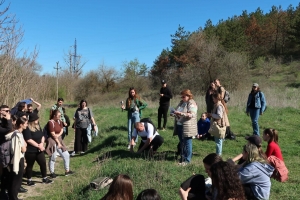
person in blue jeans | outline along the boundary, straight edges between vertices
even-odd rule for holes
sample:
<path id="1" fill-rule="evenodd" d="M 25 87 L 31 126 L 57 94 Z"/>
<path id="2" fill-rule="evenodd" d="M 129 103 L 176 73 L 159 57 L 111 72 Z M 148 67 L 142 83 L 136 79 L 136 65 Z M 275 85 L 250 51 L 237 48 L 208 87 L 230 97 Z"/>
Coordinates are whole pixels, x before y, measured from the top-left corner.
<path id="1" fill-rule="evenodd" d="M 130 145 L 132 133 L 133 131 L 133 127 L 136 122 L 140 122 L 140 119 L 142 115 L 142 110 L 147 107 L 147 103 L 143 102 L 145 101 L 142 102 L 140 97 L 137 93 L 135 89 L 132 86 L 130 89 L 129 87 L 128 97 L 126 101 L 126 104 L 121 106 L 122 110 L 126 110 L 128 114 L 127 116 L 128 118 L 128 124 L 127 122 L 128 128 L 128 149 L 130 149 Z M 138 137 L 136 137 L 135 143 L 139 142 L 138 141 Z"/>
<path id="2" fill-rule="evenodd" d="M 171 115 L 176 117 L 175 118 L 174 135 L 178 135 L 179 141 L 178 150 L 178 154 L 182 155 L 181 156 L 179 163 L 179 165 L 186 165 L 186 164 L 191 162 L 192 154 L 192 139 L 197 133 L 197 109 L 198 111 L 197 103 L 194 101 L 193 96 L 190 90 L 186 89 L 181 92 L 181 100 L 175 110 Z"/>
<path id="3" fill-rule="evenodd" d="M 258 120 L 260 115 L 262 115 L 266 108 L 266 100 L 264 95 L 260 90 L 259 85 L 256 83 L 254 83 L 252 87 L 252 89 L 248 97 L 247 105 L 246 108 L 246 112 L 249 117 L 249 114 L 252 122 L 253 132 L 254 135 L 260 135 L 259 128 Z"/>

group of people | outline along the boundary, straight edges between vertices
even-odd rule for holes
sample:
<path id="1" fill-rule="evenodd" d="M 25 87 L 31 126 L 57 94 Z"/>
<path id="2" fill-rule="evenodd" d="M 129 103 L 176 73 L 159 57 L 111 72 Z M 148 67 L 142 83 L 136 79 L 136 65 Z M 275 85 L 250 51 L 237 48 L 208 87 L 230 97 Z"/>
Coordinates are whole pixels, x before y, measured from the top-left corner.
<path id="1" fill-rule="evenodd" d="M 27 192 L 27 190 L 21 186 L 23 174 L 27 177 L 27 186 L 35 186 L 36 183 L 32 180 L 32 171 L 34 163 L 38 163 L 42 177 L 42 183 L 49 184 L 53 182 L 53 179 L 57 177 L 55 173 L 55 164 L 58 153 L 63 160 L 65 171 L 64 176 L 75 174 L 70 169 L 70 155 L 62 139 L 68 134 L 68 126 L 70 126 L 70 121 L 62 105 L 64 100 L 61 98 L 58 99 L 56 104 L 50 108 L 50 119 L 43 129 L 41 127 L 38 113 L 41 108 L 41 104 L 35 101 L 31 98 L 18 103 L 15 108 L 10 109 L 6 104 L 0 107 L 1 116 L 0 123 L 0 146 L 1 150 L 0 154 L 1 184 L 1 194 L 0 199 L 18 200 L 18 192 Z M 86 152 L 89 141 L 88 138 L 91 134 L 91 130 L 96 128 L 96 124 L 91 110 L 87 106 L 87 101 L 82 100 L 74 115 L 74 122 L 73 126 L 75 131 L 74 154 L 82 154 Z M 48 166 L 50 173 L 50 178 L 47 177 L 47 167 L 45 153 L 49 156 Z M 33 109 L 32 101 L 37 107 Z M 4 163 L 8 160 L 7 164 Z"/>

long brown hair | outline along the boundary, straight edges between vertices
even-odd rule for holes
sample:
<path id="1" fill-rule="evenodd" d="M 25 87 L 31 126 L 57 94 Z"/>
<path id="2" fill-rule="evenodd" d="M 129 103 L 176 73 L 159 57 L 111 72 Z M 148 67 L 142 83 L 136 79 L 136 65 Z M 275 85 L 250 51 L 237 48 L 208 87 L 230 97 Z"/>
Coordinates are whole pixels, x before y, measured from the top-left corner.
<path id="1" fill-rule="evenodd" d="M 109 189 L 108 193 L 100 200 L 133 200 L 133 185 L 132 181 L 128 175 L 125 175 L 121 174 L 117 176 L 116 176 L 113 181 L 109 188 Z"/>
<path id="2" fill-rule="evenodd" d="M 28 128 L 29 128 L 31 132 L 35 132 L 41 130 L 41 129 L 39 125 L 40 124 L 35 124 L 35 121 L 31 122 L 28 122 Z"/>
<path id="3" fill-rule="evenodd" d="M 225 101 L 221 98 L 221 94 L 217 93 L 215 93 L 211 96 L 221 102 L 225 109 L 226 114 L 228 114 L 228 111 Z"/>
<path id="4" fill-rule="evenodd" d="M 217 195 L 216 199 L 220 200 L 231 199 L 246 200 L 242 184 L 240 179 L 239 178 L 233 165 L 229 163 L 224 161 L 220 161 L 212 165 L 210 169 L 211 173 L 212 183 L 212 188 L 217 190 Z"/>
<path id="5" fill-rule="evenodd" d="M 128 93 L 128 105 L 126 106 L 130 107 L 132 99 L 134 102 L 136 102 L 136 99 L 140 100 L 140 97 L 137 92 L 135 88 L 134 87 L 130 87 Z M 135 96 L 132 97 L 130 92 L 132 91 L 130 90 L 134 90 L 135 92 Z"/>
<path id="6" fill-rule="evenodd" d="M 268 142 L 269 142 L 269 143 L 273 141 L 277 144 L 278 144 L 278 131 L 274 129 L 268 128 L 269 129 L 265 129 L 263 133 L 269 135 L 270 139 Z"/>

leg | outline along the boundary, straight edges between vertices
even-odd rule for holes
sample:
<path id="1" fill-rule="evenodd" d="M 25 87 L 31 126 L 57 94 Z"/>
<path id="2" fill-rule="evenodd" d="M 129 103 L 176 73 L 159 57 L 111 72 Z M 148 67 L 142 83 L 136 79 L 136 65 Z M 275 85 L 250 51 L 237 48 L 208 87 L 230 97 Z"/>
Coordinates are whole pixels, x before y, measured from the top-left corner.
<path id="1" fill-rule="evenodd" d="M 163 117 L 164 119 L 163 128 L 166 128 L 167 120 L 168 115 L 169 105 L 165 106 L 163 108 Z"/>
<path id="2" fill-rule="evenodd" d="M 159 106 L 158 111 L 158 127 L 156 128 L 161 129 L 162 128 L 161 125 L 161 119 L 163 114 L 162 111 L 161 106 Z"/>
<path id="3" fill-rule="evenodd" d="M 159 136 L 161 135 L 156 135 L 154 139 L 151 141 L 150 146 L 152 146 L 153 152 L 156 152 L 158 148 L 162 145 L 164 141 L 163 137 Z"/>
<path id="4" fill-rule="evenodd" d="M 250 109 L 250 115 L 252 123 L 253 130 L 253 134 L 256 135 L 260 136 L 258 135 L 260 135 L 259 130 L 258 120 L 259 118 L 260 112 L 259 114 L 260 110 L 261 109 Z"/>
<path id="5" fill-rule="evenodd" d="M 9 200 L 18 200 L 18 190 L 20 189 L 22 182 L 23 173 L 24 169 L 24 158 L 21 158 L 18 164 L 19 164 L 19 170 L 18 174 L 12 171 L 10 173 L 10 177 L 11 185 L 9 187 L 10 189 L 8 190 Z M 13 167 L 13 165 L 10 166 Z"/>
<path id="6" fill-rule="evenodd" d="M 214 137 L 216 145 L 216 154 L 220 155 L 221 157 L 222 153 L 222 147 L 223 139 L 222 139 L 215 137 Z"/>
<path id="7" fill-rule="evenodd" d="M 180 150 L 180 154 L 181 158 L 180 157 L 180 162 L 183 162 L 184 157 L 183 154 L 183 150 L 184 146 L 183 141 L 183 126 L 181 125 L 176 125 L 177 127 L 177 131 L 180 145 L 179 146 Z"/>
<path id="8" fill-rule="evenodd" d="M 140 118 L 139 113 L 134 113 L 132 117 L 132 124 L 133 128 L 136 122 L 140 122 Z M 139 142 L 138 141 L 138 134 L 135 140 L 135 143 Z M 131 135 L 133 131 L 133 130 L 132 128 Z"/>
<path id="9" fill-rule="evenodd" d="M 81 144 L 82 148 L 82 152 L 86 152 L 87 151 L 88 143 L 88 134 L 87 136 L 88 132 L 87 129 L 81 129 L 82 134 L 82 138 L 81 142 L 82 140 Z"/>
<path id="10" fill-rule="evenodd" d="M 185 161 L 189 163 L 191 161 L 192 155 L 192 137 L 184 137 L 183 141 L 184 140 L 185 151 L 184 156 L 185 154 Z"/>
<path id="11" fill-rule="evenodd" d="M 131 116 L 128 120 L 128 125 L 127 123 L 128 127 L 128 143 L 129 145 L 131 141 L 131 137 L 132 125 L 132 121 Z"/>
<path id="12" fill-rule="evenodd" d="M 27 152 L 25 153 L 25 157 L 27 164 L 26 171 L 27 179 L 31 179 L 32 177 L 32 172 L 33 166 L 35 162 L 36 158 L 36 153 L 32 152 Z"/>
<path id="13" fill-rule="evenodd" d="M 69 171 L 70 157 L 70 156 L 67 150 L 63 152 L 61 149 L 57 149 L 57 151 L 63 159 L 64 161 L 64 166 L 66 171 Z"/>
<path id="14" fill-rule="evenodd" d="M 49 157 L 49 161 L 48 166 L 49 164 L 49 169 L 50 173 L 54 173 L 55 168 L 55 164 L 57 151 L 57 147 L 55 144 L 55 152 L 53 152 L 53 154 Z"/>
<path id="15" fill-rule="evenodd" d="M 74 150 L 76 153 L 80 153 L 82 150 L 82 132 L 80 128 L 76 128 L 75 135 L 75 143 Z"/>
<path id="16" fill-rule="evenodd" d="M 36 160 L 40 167 L 41 175 L 42 173 L 42 178 L 48 177 L 47 176 L 46 172 L 47 172 L 46 166 L 45 153 L 43 152 L 39 152 L 37 155 Z"/>

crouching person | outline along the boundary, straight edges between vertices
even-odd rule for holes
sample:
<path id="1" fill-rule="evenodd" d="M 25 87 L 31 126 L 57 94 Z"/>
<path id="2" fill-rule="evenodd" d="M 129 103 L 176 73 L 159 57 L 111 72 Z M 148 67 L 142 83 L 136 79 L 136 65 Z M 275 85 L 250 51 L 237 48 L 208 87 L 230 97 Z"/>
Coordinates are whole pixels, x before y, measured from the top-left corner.
<path id="1" fill-rule="evenodd" d="M 134 153 L 133 148 L 135 144 L 135 140 L 138 135 L 141 137 L 141 142 L 138 149 L 137 154 L 141 153 L 145 150 L 149 150 L 149 154 L 152 155 L 155 153 L 156 153 L 157 149 L 163 144 L 164 140 L 155 129 L 153 125 L 151 123 L 143 122 L 136 122 L 135 124 L 135 128 L 132 134 L 131 142 L 130 151 Z"/>

